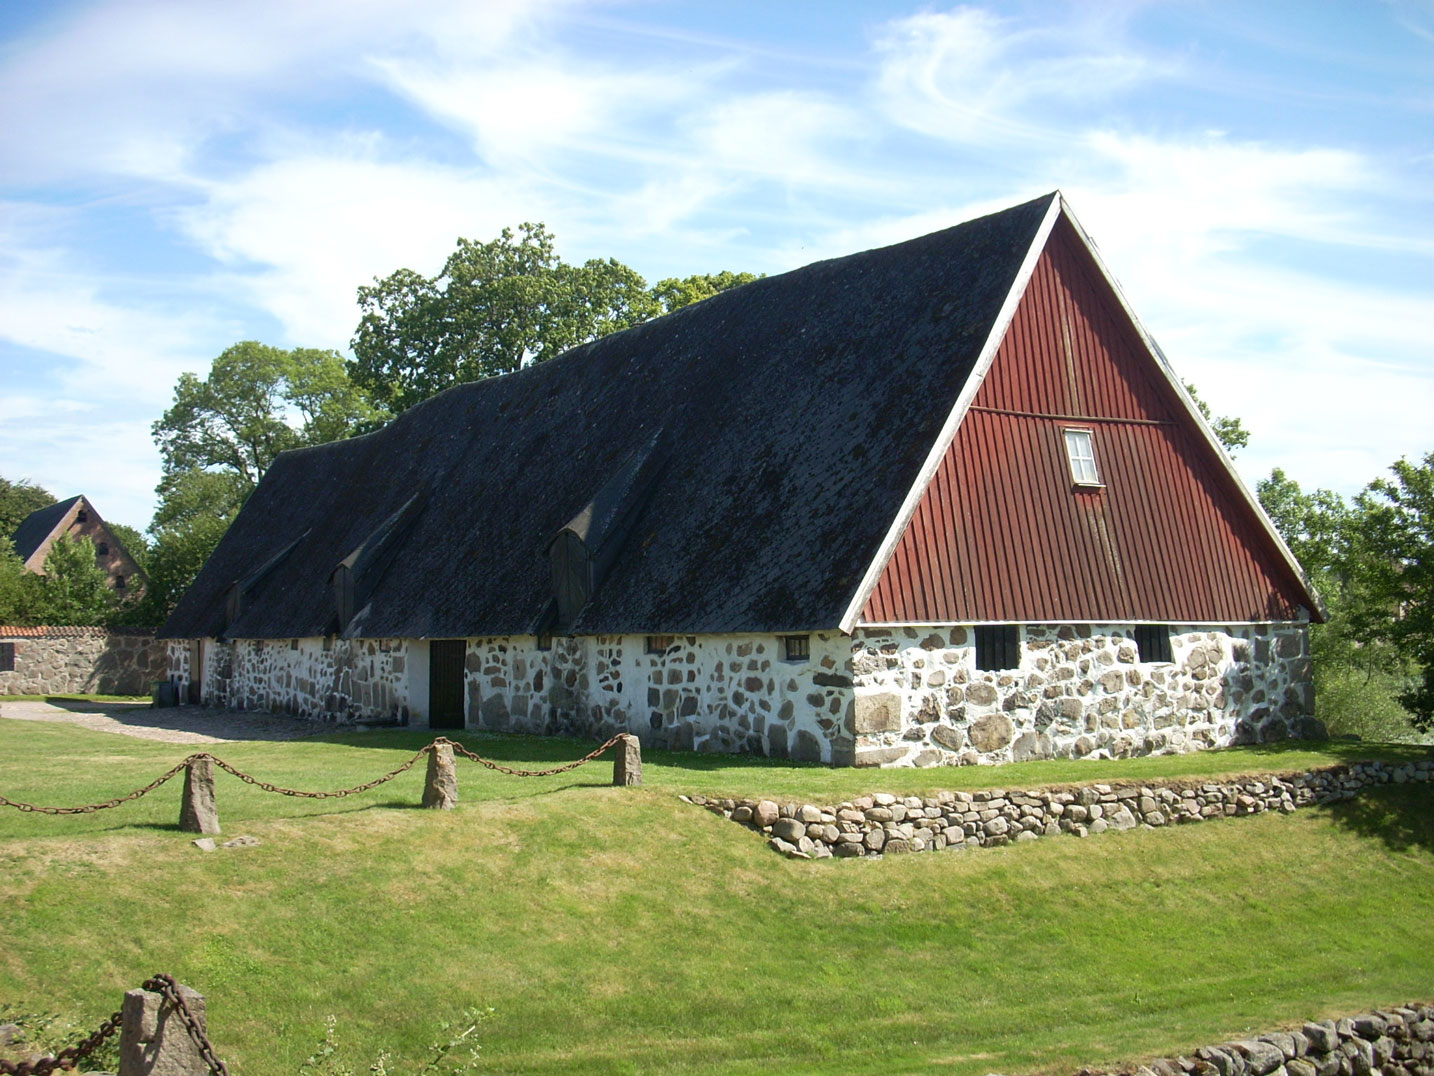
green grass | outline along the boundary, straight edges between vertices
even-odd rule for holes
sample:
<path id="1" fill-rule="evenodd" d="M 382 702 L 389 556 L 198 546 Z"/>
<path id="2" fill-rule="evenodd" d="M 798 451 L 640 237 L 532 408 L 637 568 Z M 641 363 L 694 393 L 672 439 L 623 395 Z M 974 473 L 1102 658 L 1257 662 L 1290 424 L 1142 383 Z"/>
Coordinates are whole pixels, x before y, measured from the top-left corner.
<path id="1" fill-rule="evenodd" d="M 0 706 L 7 702 L 92 703 L 137 702 L 150 702 L 150 695 L 124 695 L 71 693 L 66 694 L 0 694 Z"/>
<path id="2" fill-rule="evenodd" d="M 909 773 L 790 768 L 748 760 L 648 753 L 643 789 L 612 789 L 606 758 L 566 776 L 518 781 L 460 763 L 461 807 L 452 813 L 416 810 L 421 773 L 347 801 L 301 801 L 262 794 L 221 773 L 218 798 L 226 835 L 253 834 L 260 846 L 203 854 L 176 830 L 178 782 L 136 803 L 90 816 L 51 818 L 0 810 L 0 1003 L 103 1016 L 144 976 L 167 970 L 208 995 L 212 1037 L 238 1074 L 294 1074 L 335 1014 L 341 1051 L 360 1072 L 384 1048 L 395 1052 L 392 1072 L 414 1072 L 437 1022 L 473 1005 L 496 1010 L 480 1028 L 485 1071 L 500 1073 L 1050 1073 L 1155 1056 L 1287 1022 L 1429 997 L 1434 962 L 1434 790 L 1422 785 L 1387 788 L 1342 807 L 965 853 L 801 864 L 769 854 L 759 837 L 675 798 L 678 790 L 832 800 L 879 788 L 899 792 L 1000 781 L 1003 786 L 1295 768 L 1380 752 L 1361 744 L 1158 759 Z M 146 782 L 191 749 L 46 724 L 0 720 L 0 794 L 58 804 L 97 800 Z M 372 778 L 428 740 L 422 733 L 373 732 L 313 740 L 218 745 L 214 752 L 270 781 L 311 789 Z M 464 739 L 482 754 L 533 766 L 581 753 L 575 741 L 473 736 Z"/>

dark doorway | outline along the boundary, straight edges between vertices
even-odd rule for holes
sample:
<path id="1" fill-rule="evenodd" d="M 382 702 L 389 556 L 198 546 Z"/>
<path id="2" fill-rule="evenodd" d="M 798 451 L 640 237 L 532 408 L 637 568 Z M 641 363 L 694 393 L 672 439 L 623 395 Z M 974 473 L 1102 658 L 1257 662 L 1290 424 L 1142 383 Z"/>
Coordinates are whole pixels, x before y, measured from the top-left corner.
<path id="1" fill-rule="evenodd" d="M 430 715 L 429 724 L 432 729 L 461 729 L 465 727 L 464 710 L 465 640 L 431 640 L 430 645 L 429 688 Z"/>

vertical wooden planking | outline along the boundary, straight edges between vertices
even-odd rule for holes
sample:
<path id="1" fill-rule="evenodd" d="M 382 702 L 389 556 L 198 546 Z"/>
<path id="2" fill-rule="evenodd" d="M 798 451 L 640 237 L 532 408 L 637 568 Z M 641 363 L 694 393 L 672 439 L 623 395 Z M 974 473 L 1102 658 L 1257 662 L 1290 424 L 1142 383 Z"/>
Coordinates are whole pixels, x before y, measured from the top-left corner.
<path id="1" fill-rule="evenodd" d="M 1294 618 L 1304 594 L 1168 385 L 1154 370 L 1139 336 L 1064 220 L 1056 228 L 985 380 L 863 612 L 866 622 L 940 621 L 1153 620 L 1211 622 Z M 1061 430 L 1071 424 L 1091 427 L 1104 489 L 1073 488 Z"/>

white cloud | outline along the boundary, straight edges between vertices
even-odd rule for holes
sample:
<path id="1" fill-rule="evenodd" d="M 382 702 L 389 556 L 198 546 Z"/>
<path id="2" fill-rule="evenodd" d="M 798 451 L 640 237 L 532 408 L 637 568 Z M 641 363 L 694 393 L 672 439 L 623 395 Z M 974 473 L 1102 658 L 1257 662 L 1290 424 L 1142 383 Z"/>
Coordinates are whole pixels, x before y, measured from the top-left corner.
<path id="1" fill-rule="evenodd" d="M 206 202 L 178 213 L 179 224 L 212 257 L 233 267 L 222 279 L 222 285 L 236 290 L 280 320 L 292 345 L 345 348 L 358 319 L 356 287 L 406 266 L 428 275 L 437 272 L 459 235 L 487 240 L 506 225 L 544 215 L 541 196 L 516 183 L 418 161 L 398 163 L 381 160 L 360 146 L 333 146 L 325 152 L 295 153 L 229 181 L 210 183 Z"/>
<path id="2" fill-rule="evenodd" d="M 889 22 L 875 44 L 882 59 L 877 82 L 878 96 L 890 121 L 933 137 L 952 141 L 990 144 L 1052 142 L 1059 136 L 1059 127 L 1040 110 L 1066 101 L 1088 102 L 1111 96 L 1169 71 L 1167 67 L 1147 56 L 1112 47 L 1114 20 L 1100 19 L 1098 34 L 1090 32 L 1074 17 L 1039 26 L 1023 25 L 977 7 L 961 7 L 948 12 L 927 12 Z"/>

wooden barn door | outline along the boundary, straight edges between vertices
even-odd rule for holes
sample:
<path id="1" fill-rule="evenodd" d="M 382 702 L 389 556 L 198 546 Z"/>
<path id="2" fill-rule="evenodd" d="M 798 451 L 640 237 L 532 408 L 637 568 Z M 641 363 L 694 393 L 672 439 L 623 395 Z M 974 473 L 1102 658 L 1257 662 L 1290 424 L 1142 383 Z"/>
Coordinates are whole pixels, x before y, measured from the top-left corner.
<path id="1" fill-rule="evenodd" d="M 430 727 L 434 729 L 461 729 L 465 727 L 464 712 L 464 680 L 466 641 L 461 640 L 432 640 L 430 644 L 429 685 Z"/>

